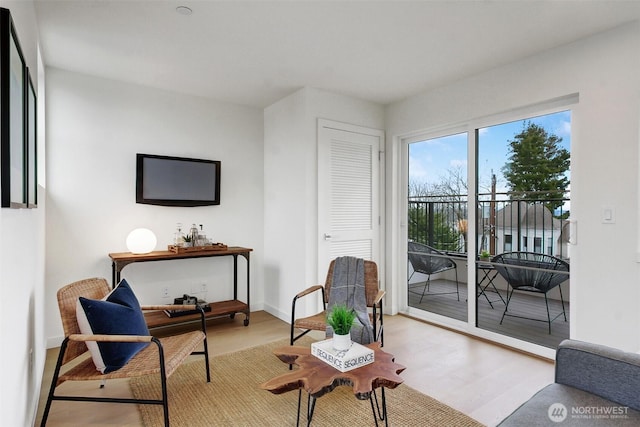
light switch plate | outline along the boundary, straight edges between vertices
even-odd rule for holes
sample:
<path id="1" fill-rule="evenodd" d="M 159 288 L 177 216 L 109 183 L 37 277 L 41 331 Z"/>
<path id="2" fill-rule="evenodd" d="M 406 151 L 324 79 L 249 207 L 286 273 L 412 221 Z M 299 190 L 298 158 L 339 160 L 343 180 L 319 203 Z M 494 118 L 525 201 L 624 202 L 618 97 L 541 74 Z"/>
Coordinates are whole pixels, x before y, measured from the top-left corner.
<path id="1" fill-rule="evenodd" d="M 603 224 L 611 224 L 615 223 L 615 209 L 611 206 L 603 206 L 601 212 L 601 219 Z"/>

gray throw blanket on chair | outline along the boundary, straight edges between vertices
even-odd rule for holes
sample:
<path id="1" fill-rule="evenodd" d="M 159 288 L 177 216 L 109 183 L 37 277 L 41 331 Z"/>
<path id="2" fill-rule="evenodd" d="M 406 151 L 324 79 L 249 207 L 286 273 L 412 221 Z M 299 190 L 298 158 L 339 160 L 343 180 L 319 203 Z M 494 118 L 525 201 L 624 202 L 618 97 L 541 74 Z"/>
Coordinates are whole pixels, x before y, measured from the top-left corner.
<path id="1" fill-rule="evenodd" d="M 363 259 L 352 257 L 338 257 L 335 261 L 329 299 L 328 312 L 330 312 L 333 306 L 337 304 L 344 304 L 349 308 L 354 309 L 357 315 L 350 333 L 352 340 L 361 344 L 368 344 L 374 341 L 373 336 L 373 331 L 367 309 L 364 279 L 364 263 Z M 327 326 L 327 337 L 333 336 L 333 331 L 331 326 Z"/>

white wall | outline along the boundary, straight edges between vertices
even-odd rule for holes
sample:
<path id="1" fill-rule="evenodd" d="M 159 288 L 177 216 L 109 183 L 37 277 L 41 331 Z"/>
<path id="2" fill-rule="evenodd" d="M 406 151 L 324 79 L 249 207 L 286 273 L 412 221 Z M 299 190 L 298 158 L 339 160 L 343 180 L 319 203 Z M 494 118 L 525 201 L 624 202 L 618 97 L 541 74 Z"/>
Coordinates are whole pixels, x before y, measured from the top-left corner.
<path id="1" fill-rule="evenodd" d="M 96 276 L 111 279 L 111 263 L 107 253 L 127 251 L 125 240 L 131 230 L 138 227 L 151 228 L 158 238 L 157 249 L 165 249 L 172 241 L 177 221 L 188 227 L 193 223 L 203 224 L 205 232 L 217 241 L 230 245 L 254 248 L 251 258 L 251 310 L 261 309 L 264 297 L 262 284 L 263 232 L 263 142 L 262 110 L 168 92 L 47 68 L 48 147 L 47 156 L 47 205 L 46 332 L 50 346 L 58 345 L 63 335 L 55 294 L 60 287 L 77 280 Z M 221 160 L 221 204 L 217 206 L 186 208 L 135 204 L 135 153 L 147 153 Z M 131 283 L 142 304 L 172 302 L 172 297 L 192 292 L 209 301 L 232 299 L 232 257 L 214 258 L 133 264 L 123 268 L 122 275 Z M 244 261 L 239 257 L 239 298 L 246 301 Z M 169 286 L 171 299 L 163 299 L 160 289 Z M 201 282 L 208 285 L 206 294 L 198 293 Z"/>
<path id="2" fill-rule="evenodd" d="M 571 338 L 587 340 L 636 351 L 640 349 L 640 310 L 638 214 L 638 185 L 640 73 L 639 57 L 640 33 L 637 22 L 551 50 L 527 59 L 430 92 L 417 95 L 387 107 L 388 157 L 388 195 L 393 202 L 389 228 L 393 246 L 389 246 L 389 256 L 398 257 L 398 246 L 406 236 L 406 230 L 400 227 L 401 218 L 393 217 L 400 202 L 398 159 L 400 154 L 396 137 L 419 130 L 436 128 L 462 123 L 573 93 L 579 93 L 579 104 L 572 108 L 572 152 L 571 215 L 578 223 L 578 243 L 571 251 Z M 606 205 L 614 207 L 616 212 L 616 224 L 601 224 L 601 208 Z M 400 281 L 403 273 L 397 270 L 396 275 Z"/>
<path id="3" fill-rule="evenodd" d="M 0 209 L 0 288 L 4 292 L 0 301 L 0 335 L 4 348 L 0 353 L 0 410 L 3 425 L 12 426 L 31 425 L 34 419 L 46 353 L 43 312 L 44 278 L 44 220 L 45 216 L 44 189 L 39 187 L 39 205 L 37 209 Z M 44 97 L 40 91 L 43 77 L 38 50 L 38 31 L 32 2 L 0 1 L 0 7 L 10 9 L 24 56 L 41 102 Z M 41 153 L 45 139 L 41 126 L 38 132 Z M 40 115 L 40 124 L 44 123 L 44 116 Z M 45 182 L 40 175 L 39 184 Z"/>
<path id="4" fill-rule="evenodd" d="M 362 126 L 380 129 L 383 124 L 383 109 L 380 105 L 312 88 L 304 88 L 266 108 L 264 114 L 264 131 L 265 215 L 264 219 L 265 239 L 265 309 L 282 320 L 290 321 L 291 302 L 294 295 L 309 286 L 318 283 L 323 283 L 327 266 L 318 266 L 317 255 L 318 236 L 317 213 L 317 119 L 322 118 Z M 307 307 L 316 305 L 309 301 Z M 304 306 L 299 313 L 304 314 Z"/>

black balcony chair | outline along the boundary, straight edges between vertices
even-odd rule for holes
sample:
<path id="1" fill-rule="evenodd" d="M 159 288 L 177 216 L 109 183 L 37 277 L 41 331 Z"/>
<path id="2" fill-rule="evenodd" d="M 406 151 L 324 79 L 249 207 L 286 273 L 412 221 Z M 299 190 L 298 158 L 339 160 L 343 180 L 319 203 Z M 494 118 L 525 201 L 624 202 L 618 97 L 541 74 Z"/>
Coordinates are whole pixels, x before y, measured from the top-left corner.
<path id="1" fill-rule="evenodd" d="M 509 252 L 494 256 L 491 261 L 499 274 L 505 279 L 509 286 L 505 308 L 500 325 L 506 316 L 516 317 L 548 323 L 549 335 L 551 332 L 551 322 L 562 315 L 567 321 L 562 292 L 560 285 L 569 278 L 569 264 L 561 259 L 548 255 L 529 252 Z M 540 293 L 544 295 L 547 314 L 547 320 L 527 317 L 509 313 L 509 306 L 515 290 L 527 292 Z M 559 290 L 563 310 L 552 319 L 550 314 L 547 293 L 557 286 Z"/>
<path id="2" fill-rule="evenodd" d="M 437 250 L 427 245 L 415 242 L 408 242 L 408 257 L 413 270 L 408 280 L 409 283 L 415 273 L 421 273 L 427 275 L 427 280 L 413 285 L 408 285 L 408 292 L 421 295 L 420 302 L 421 304 L 425 295 L 433 295 L 456 294 L 459 302 L 459 286 L 457 270 L 457 264 L 443 252 Z M 455 274 L 456 290 L 449 292 L 429 292 L 431 279 L 431 275 L 449 270 L 455 270 Z M 422 287 L 421 292 L 414 289 Z"/>

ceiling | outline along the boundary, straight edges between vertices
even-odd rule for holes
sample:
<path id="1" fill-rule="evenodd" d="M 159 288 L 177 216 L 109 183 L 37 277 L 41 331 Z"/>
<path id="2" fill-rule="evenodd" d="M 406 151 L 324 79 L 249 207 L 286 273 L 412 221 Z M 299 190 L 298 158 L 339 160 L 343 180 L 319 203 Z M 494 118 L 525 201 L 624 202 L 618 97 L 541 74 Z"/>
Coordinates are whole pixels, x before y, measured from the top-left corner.
<path id="1" fill-rule="evenodd" d="M 395 102 L 413 94 L 441 86 L 638 19 L 640 15 L 640 1 L 560 1 L 554 0 L 514 1 L 263 1 L 149 0 L 143 1 L 35 0 L 44 61 L 47 66 L 255 107 L 265 107 L 306 85 L 383 104 Z M 188 6 L 194 12 L 190 15 L 177 14 L 176 6 Z"/>

